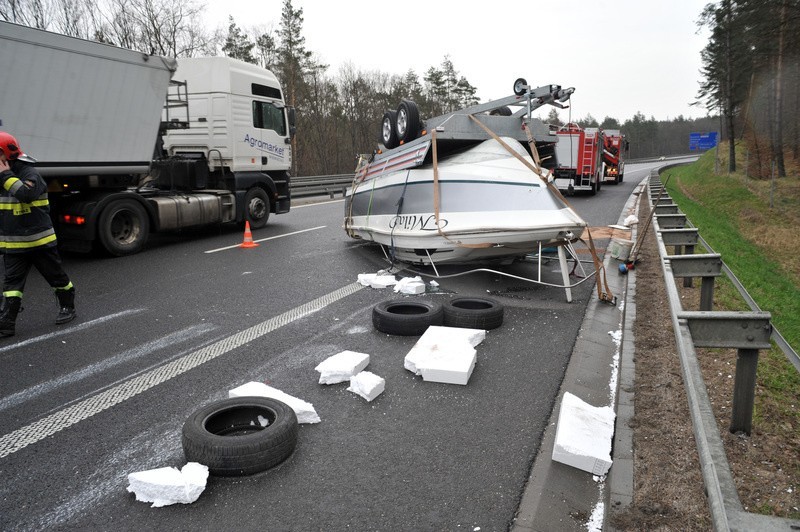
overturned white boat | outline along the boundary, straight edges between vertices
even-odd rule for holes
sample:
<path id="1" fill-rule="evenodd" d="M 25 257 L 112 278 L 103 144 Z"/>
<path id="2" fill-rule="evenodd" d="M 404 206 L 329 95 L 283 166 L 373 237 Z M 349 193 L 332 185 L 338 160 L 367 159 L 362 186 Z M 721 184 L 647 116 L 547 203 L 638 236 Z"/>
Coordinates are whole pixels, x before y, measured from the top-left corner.
<path id="1" fill-rule="evenodd" d="M 382 140 L 387 147 L 402 141 L 399 146 L 374 154 L 357 167 L 353 184 L 346 194 L 345 229 L 351 237 L 372 241 L 381 245 L 389 258 L 417 264 L 463 263 L 492 260 L 508 261 L 540 251 L 543 247 L 567 244 L 581 237 L 587 225 L 548 181 L 550 173 L 539 161 L 539 150 L 551 150 L 557 140 L 539 120 L 531 118 L 530 111 L 544 104 L 561 105 L 573 91 L 552 85 L 530 90 L 523 80 L 517 80 L 513 96 L 428 120 L 425 128 L 419 121 L 412 102 L 404 101 L 394 116 L 384 117 Z M 521 107 L 515 113 L 510 108 Z"/>

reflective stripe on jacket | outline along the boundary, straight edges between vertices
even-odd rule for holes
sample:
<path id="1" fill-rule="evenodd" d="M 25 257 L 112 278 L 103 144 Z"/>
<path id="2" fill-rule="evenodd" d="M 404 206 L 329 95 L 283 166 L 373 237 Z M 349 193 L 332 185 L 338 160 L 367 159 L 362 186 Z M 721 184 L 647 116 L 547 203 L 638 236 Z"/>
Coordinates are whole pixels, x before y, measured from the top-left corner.
<path id="1" fill-rule="evenodd" d="M 0 173 L 0 249 L 8 253 L 22 252 L 39 247 L 56 245 L 56 236 L 49 213 L 49 203 L 45 183 L 37 171 L 32 165 L 19 161 L 11 161 L 11 170 Z"/>

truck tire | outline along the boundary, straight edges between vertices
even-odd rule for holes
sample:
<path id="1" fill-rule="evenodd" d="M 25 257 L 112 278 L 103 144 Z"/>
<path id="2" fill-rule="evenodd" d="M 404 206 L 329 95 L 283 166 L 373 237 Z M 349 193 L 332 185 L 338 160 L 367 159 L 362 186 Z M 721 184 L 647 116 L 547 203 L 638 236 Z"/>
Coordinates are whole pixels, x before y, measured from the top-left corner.
<path id="1" fill-rule="evenodd" d="M 494 299 L 482 297 L 459 297 L 446 301 L 443 306 L 445 326 L 488 330 L 496 328 L 503 324 L 504 312 L 504 306 Z"/>
<path id="2" fill-rule="evenodd" d="M 407 100 L 403 100 L 398 106 L 396 118 L 396 129 L 398 142 L 409 142 L 415 139 L 419 133 L 420 127 L 420 117 L 418 107 L 413 101 Z"/>
<path id="3" fill-rule="evenodd" d="M 294 410 L 283 402 L 271 398 L 254 396 L 224 399 L 204 406 L 192 413 L 182 427 L 182 445 L 187 462 L 197 462 L 207 466 L 213 476 L 237 476 L 254 474 L 278 465 L 291 455 L 296 447 L 298 436 L 298 421 Z"/>
<path id="4" fill-rule="evenodd" d="M 101 212 L 98 221 L 98 236 L 102 246 L 113 256 L 124 256 L 140 252 L 149 237 L 150 223 L 149 218 L 143 206 L 135 200 L 129 199 L 123 199 L 112 203 Z"/>
<path id="5" fill-rule="evenodd" d="M 402 336 L 415 336 L 422 335 L 430 325 L 443 325 L 443 308 L 441 303 L 433 301 L 388 300 L 377 304 L 373 308 L 372 317 L 374 328 L 387 334 Z"/>
<path id="6" fill-rule="evenodd" d="M 393 110 L 385 111 L 381 124 L 381 131 L 380 140 L 387 150 L 397 147 L 399 143 L 398 140 L 396 128 L 396 122 L 397 112 Z"/>
<path id="7" fill-rule="evenodd" d="M 270 203 L 266 192 L 258 186 L 256 186 L 249 189 L 245 195 L 244 204 L 245 211 L 244 214 L 245 220 L 248 221 L 252 229 L 259 229 L 265 227 L 268 221 L 270 212 Z"/>

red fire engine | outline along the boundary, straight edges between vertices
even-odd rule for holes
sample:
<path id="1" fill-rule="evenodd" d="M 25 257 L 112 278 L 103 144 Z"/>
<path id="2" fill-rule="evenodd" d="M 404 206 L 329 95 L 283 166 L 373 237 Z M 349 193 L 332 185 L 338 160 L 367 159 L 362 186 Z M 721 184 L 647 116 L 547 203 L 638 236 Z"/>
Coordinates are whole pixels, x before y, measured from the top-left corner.
<path id="1" fill-rule="evenodd" d="M 604 167 L 603 174 L 603 181 L 617 184 L 623 181 L 624 173 L 624 167 L 623 152 L 626 152 L 628 148 L 628 142 L 624 135 L 621 134 L 619 130 L 611 129 L 602 130 L 603 138 L 603 144 L 602 159 Z"/>
<path id="2" fill-rule="evenodd" d="M 593 195 L 600 190 L 602 182 L 602 132 L 597 128 L 582 128 L 574 123 L 569 123 L 556 130 L 558 141 L 555 146 L 556 165 L 553 171 L 554 181 L 557 187 L 571 195 L 576 191 L 587 191 Z"/>

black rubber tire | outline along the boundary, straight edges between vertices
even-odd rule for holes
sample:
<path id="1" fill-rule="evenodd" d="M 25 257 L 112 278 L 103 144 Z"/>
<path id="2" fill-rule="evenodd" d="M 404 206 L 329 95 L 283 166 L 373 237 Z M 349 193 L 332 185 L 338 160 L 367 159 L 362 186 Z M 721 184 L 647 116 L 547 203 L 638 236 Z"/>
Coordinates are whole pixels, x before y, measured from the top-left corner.
<path id="1" fill-rule="evenodd" d="M 267 194 L 261 187 L 255 186 L 247 191 L 244 198 L 245 220 L 249 222 L 251 229 L 259 229 L 266 226 L 270 215 L 270 202 Z"/>
<path id="2" fill-rule="evenodd" d="M 415 336 L 422 335 L 430 325 L 442 325 L 444 317 L 442 304 L 436 301 L 399 299 L 401 300 L 389 300 L 379 303 L 373 307 L 372 317 L 374 328 L 387 334 L 403 336 Z"/>
<path id="3" fill-rule="evenodd" d="M 494 299 L 482 297 L 458 297 L 447 301 L 443 304 L 444 316 L 444 325 L 450 327 L 457 327 L 489 330 L 494 329 L 502 325 L 504 316 L 504 306 Z"/>
<path id="4" fill-rule="evenodd" d="M 264 397 L 239 397 L 217 401 L 204 406 L 189 416 L 182 429 L 182 445 L 187 462 L 196 462 L 208 466 L 210 474 L 218 476 L 238 476 L 254 474 L 278 465 L 291 455 L 296 447 L 298 436 L 298 419 L 293 409 L 281 401 Z M 262 427 L 259 420 L 259 416 L 267 419 L 269 423 Z"/>
<path id="5" fill-rule="evenodd" d="M 149 236 L 150 220 L 143 206 L 133 199 L 122 199 L 114 202 L 105 208 L 101 213 L 98 220 L 98 238 L 103 247 L 113 256 L 124 256 L 139 252 L 144 246 Z"/>
<path id="6" fill-rule="evenodd" d="M 420 128 L 420 117 L 417 105 L 412 100 L 403 100 L 398 106 L 396 118 L 396 129 L 398 142 L 409 142 L 417 138 Z"/>
<path id="7" fill-rule="evenodd" d="M 399 144 L 396 127 L 397 111 L 391 110 L 386 112 L 385 111 L 381 124 L 380 142 L 384 145 L 386 149 L 392 149 L 398 146 Z"/>
<path id="8" fill-rule="evenodd" d="M 527 81 L 523 78 L 518 78 L 513 85 L 513 91 L 515 95 L 520 96 L 526 93 L 526 89 L 523 87 L 527 86 Z"/>

